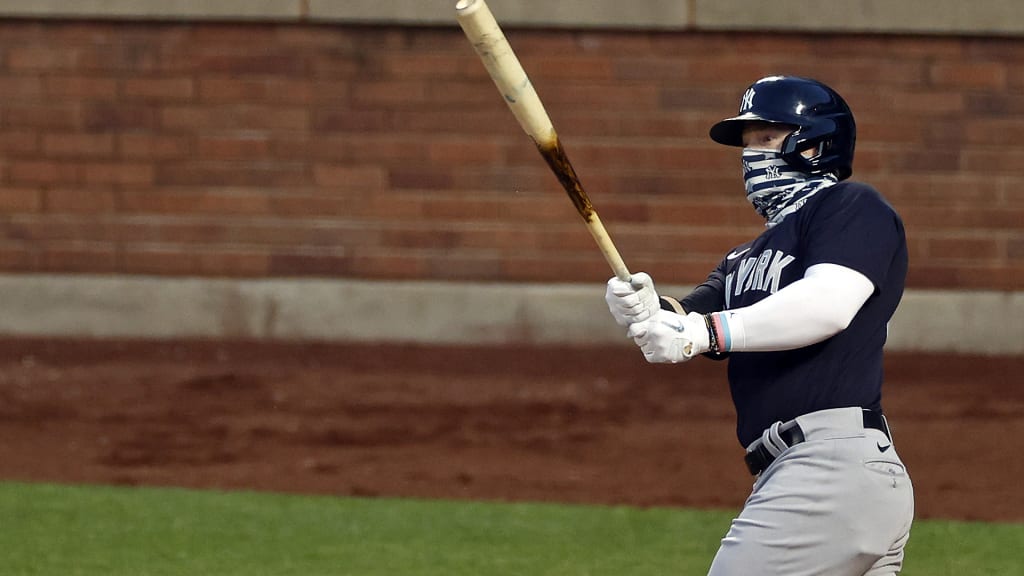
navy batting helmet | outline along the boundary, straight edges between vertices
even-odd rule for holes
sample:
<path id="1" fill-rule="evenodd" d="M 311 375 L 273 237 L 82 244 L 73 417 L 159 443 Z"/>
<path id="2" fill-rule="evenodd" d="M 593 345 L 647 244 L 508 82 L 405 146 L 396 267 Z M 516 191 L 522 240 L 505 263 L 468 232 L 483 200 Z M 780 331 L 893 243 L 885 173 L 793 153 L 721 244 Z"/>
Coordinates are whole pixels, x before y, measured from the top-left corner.
<path id="1" fill-rule="evenodd" d="M 795 169 L 812 174 L 834 173 L 840 181 L 851 176 L 856 136 L 856 127 L 852 112 L 841 96 L 831 88 L 816 80 L 792 76 L 771 76 L 759 80 L 750 86 L 742 97 L 738 116 L 719 121 L 710 130 L 710 138 L 719 143 L 732 146 L 743 146 L 742 137 L 743 125 L 748 121 L 762 121 L 796 126 L 795 131 L 784 140 L 781 151 L 782 158 Z M 819 148 L 819 153 L 809 159 L 800 153 L 811 148 Z"/>

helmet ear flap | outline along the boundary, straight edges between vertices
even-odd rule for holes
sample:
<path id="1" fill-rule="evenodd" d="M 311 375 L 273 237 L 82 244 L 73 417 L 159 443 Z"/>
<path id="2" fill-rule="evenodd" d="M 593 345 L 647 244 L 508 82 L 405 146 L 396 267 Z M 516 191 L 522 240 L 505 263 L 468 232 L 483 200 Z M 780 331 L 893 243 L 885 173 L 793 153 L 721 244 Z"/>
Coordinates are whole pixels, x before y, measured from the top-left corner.
<path id="1" fill-rule="evenodd" d="M 782 144 L 781 157 L 793 168 L 811 174 L 834 173 L 841 180 L 847 178 L 852 172 L 848 159 L 849 155 L 848 151 L 837 149 L 834 137 L 842 131 L 835 118 L 820 118 L 814 125 L 800 127 L 786 138 Z M 808 158 L 801 153 L 809 148 L 818 148 L 818 153 Z"/>

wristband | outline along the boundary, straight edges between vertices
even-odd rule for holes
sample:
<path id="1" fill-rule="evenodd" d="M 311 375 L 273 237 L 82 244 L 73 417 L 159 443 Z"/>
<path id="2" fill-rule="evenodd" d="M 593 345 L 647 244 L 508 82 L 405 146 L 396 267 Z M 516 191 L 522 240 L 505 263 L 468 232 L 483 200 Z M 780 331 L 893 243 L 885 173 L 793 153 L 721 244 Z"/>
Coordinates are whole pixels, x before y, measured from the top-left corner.
<path id="1" fill-rule="evenodd" d="M 704 315 L 706 325 L 708 330 L 709 338 L 709 347 L 711 352 L 717 354 L 721 354 L 732 350 L 732 341 L 729 327 L 729 323 L 725 314 L 718 312 Z"/>
<path id="2" fill-rule="evenodd" d="M 713 324 L 712 314 L 704 314 L 703 317 L 708 332 L 709 348 L 709 352 L 716 354 L 720 354 L 720 349 L 716 333 Z"/>

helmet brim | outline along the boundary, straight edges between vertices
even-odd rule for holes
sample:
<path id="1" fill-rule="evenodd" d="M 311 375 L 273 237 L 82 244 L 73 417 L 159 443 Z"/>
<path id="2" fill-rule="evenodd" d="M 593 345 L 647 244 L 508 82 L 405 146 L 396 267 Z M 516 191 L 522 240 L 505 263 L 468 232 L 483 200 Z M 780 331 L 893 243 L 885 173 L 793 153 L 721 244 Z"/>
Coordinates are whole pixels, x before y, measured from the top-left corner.
<path id="1" fill-rule="evenodd" d="M 739 147 L 743 147 L 743 141 L 742 137 L 745 124 L 751 121 L 758 121 L 776 124 L 783 124 L 798 127 L 799 123 L 781 122 L 777 120 L 765 118 L 758 114 L 752 112 L 748 112 L 737 116 L 724 119 L 713 125 L 709 131 L 709 135 L 713 141 L 725 145 Z"/>

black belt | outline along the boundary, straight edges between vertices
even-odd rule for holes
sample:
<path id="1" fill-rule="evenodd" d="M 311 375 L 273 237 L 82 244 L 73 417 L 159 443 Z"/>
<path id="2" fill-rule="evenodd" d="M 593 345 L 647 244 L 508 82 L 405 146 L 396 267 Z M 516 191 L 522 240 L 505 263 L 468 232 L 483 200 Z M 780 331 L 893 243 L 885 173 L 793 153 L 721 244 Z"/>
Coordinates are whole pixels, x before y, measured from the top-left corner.
<path id="1" fill-rule="evenodd" d="M 762 442 L 758 444 L 756 448 L 747 453 L 744 458 L 751 475 L 757 476 L 767 468 L 776 458 Z M 863 424 L 865 429 L 873 429 L 882 431 L 891 442 L 891 438 L 887 424 L 882 413 L 873 410 L 863 409 Z M 798 424 L 790 428 L 779 432 L 779 436 L 789 448 L 805 441 L 805 436 Z"/>

